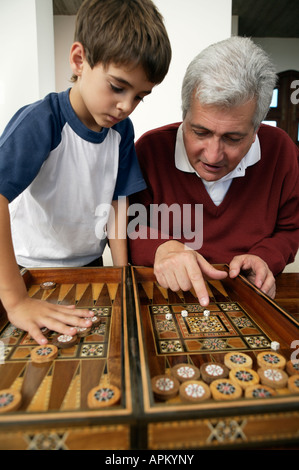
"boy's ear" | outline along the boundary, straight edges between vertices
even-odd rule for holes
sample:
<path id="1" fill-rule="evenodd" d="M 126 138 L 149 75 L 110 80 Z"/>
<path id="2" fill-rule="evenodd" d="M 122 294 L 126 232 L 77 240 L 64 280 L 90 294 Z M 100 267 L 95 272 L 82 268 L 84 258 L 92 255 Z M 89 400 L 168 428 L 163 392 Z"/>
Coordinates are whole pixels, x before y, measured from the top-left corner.
<path id="1" fill-rule="evenodd" d="M 70 52 L 70 64 L 74 75 L 79 76 L 81 75 L 85 58 L 85 53 L 83 45 L 79 42 L 75 42 L 74 44 L 73 42 Z"/>

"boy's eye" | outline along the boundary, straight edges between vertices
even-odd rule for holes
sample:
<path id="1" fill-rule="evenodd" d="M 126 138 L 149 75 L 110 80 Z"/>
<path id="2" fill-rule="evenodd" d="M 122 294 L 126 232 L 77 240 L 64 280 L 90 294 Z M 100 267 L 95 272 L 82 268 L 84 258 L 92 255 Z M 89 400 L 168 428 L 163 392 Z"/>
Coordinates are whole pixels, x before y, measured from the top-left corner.
<path id="1" fill-rule="evenodd" d="M 119 94 L 125 92 L 126 90 L 125 88 L 119 87 L 110 82 L 110 86 L 113 92 Z M 144 97 L 137 95 L 135 98 L 136 101 L 143 101 L 144 99 Z"/>
<path id="2" fill-rule="evenodd" d="M 117 93 L 121 93 L 123 90 L 123 88 L 119 87 L 116 86 L 111 83 L 110 82 L 110 86 L 113 92 Z"/>

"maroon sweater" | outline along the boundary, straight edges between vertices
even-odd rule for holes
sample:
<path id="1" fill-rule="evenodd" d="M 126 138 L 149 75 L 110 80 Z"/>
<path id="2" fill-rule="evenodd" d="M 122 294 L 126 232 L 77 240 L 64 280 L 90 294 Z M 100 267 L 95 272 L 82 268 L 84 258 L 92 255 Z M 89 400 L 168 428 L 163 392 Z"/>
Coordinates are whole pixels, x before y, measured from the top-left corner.
<path id="1" fill-rule="evenodd" d="M 182 172 L 175 167 L 174 154 L 177 130 L 180 122 L 147 132 L 135 144 L 141 168 L 148 187 L 147 189 L 133 196 L 130 203 L 140 203 L 148 207 L 152 204 L 191 204 L 194 231 L 194 204 L 203 204 L 203 243 L 198 252 L 211 263 L 229 263 L 235 255 L 249 253 L 256 255 L 265 260 L 275 275 L 282 271 L 286 264 L 293 261 L 299 246 L 299 153 L 297 148 L 285 132 L 278 128 L 262 125 L 258 133 L 261 147 L 261 160 L 253 166 L 247 168 L 245 176 L 234 179 L 222 203 L 218 207 L 213 203 L 201 180 L 196 174 Z M 152 266 L 157 247 L 166 241 L 158 232 L 158 238 L 129 238 L 131 261 L 134 265 Z M 189 241 L 183 237 L 173 236 L 173 224 L 170 223 L 170 236 L 184 243 Z"/>

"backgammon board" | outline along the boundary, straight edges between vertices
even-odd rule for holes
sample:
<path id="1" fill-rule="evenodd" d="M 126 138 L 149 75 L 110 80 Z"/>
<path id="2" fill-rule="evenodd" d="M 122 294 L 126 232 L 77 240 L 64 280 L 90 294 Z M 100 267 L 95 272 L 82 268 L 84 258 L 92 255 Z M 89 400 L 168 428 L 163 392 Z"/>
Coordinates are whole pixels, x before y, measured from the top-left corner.
<path id="1" fill-rule="evenodd" d="M 192 291 L 174 293 L 157 285 L 152 268 L 135 267 L 121 268 L 104 268 L 40 269 L 23 270 L 23 276 L 30 296 L 50 302 L 94 310 L 96 321 L 93 327 L 68 348 L 59 348 L 56 357 L 45 363 L 34 363 L 31 356 L 38 346 L 25 332 L 16 328 L 8 322 L 4 309 L 0 309 L 0 391 L 8 390 L 20 395 L 21 400 L 17 407 L 2 412 L 8 396 L 13 403 L 13 393 L 0 396 L 0 449 L 84 449 L 127 450 L 132 449 L 165 450 L 262 447 L 292 444 L 299 438 L 299 400 L 298 387 L 289 388 L 288 381 L 292 377 L 296 379 L 296 370 L 289 369 L 293 342 L 299 339 L 299 322 L 240 276 L 236 280 L 206 281 L 210 297 L 210 303 L 206 310 L 201 307 Z M 263 369 L 278 365 L 275 375 L 287 375 L 287 381 L 274 388 L 261 384 L 261 377 L 257 378 L 261 360 L 265 361 Z M 214 387 L 218 379 L 207 377 L 208 370 L 218 371 L 219 367 L 226 371 L 225 382 Z M 245 371 L 235 362 L 246 357 Z M 263 385 L 249 397 L 248 390 L 256 385 Z M 49 344 L 54 343 L 55 333 L 49 332 Z M 175 383 L 175 393 L 168 387 L 171 382 Z M 45 289 L 45 282 L 54 282 L 53 286 Z M 234 371 L 242 375 L 233 377 Z"/>
<path id="2" fill-rule="evenodd" d="M 126 424 L 132 419 L 132 399 L 130 369 L 128 362 L 127 335 L 126 307 L 123 270 L 119 268 L 91 269 L 87 268 L 73 269 L 37 269 L 27 270 L 23 273 L 30 297 L 67 305 L 74 305 L 78 308 L 94 309 L 98 321 L 85 336 L 79 338 L 74 346 L 64 349 L 59 349 L 58 356 L 52 361 L 40 364 L 33 363 L 31 359 L 31 351 L 38 346 L 25 332 L 16 328 L 7 321 L 3 311 L 0 317 L 0 339 L 4 352 L 4 360 L 0 367 L 0 390 L 12 389 L 20 392 L 22 397 L 21 405 L 13 412 L 0 414 L 0 449 L 130 449 L 130 424 Z M 88 393 L 96 387 L 100 390 L 103 406 L 93 408 L 88 405 Z M 55 288 L 45 289 L 40 286 L 45 282 L 55 282 Z M 116 389 L 119 401 L 108 403 Z M 53 335 L 49 334 L 49 344 L 51 344 Z"/>
<path id="3" fill-rule="evenodd" d="M 141 446 L 154 449 L 219 448 L 224 446 L 237 448 L 254 444 L 274 445 L 280 442 L 299 439 L 299 389 L 289 390 L 287 383 L 286 366 L 290 367 L 293 341 L 299 339 L 299 323 L 241 276 L 234 280 L 206 281 L 210 299 L 209 307 L 202 308 L 192 292 L 182 292 L 174 293 L 157 285 L 151 269 L 134 267 L 133 271 L 140 363 L 140 385 L 139 396 L 143 398 L 143 409 L 147 432 Z M 279 385 L 274 382 L 264 386 L 257 372 L 261 369 L 260 363 L 264 358 L 263 368 L 275 372 L 275 377 L 283 375 L 285 381 Z M 226 377 L 207 377 L 205 364 L 216 374 L 217 366 L 226 369 Z M 299 387 L 299 368 L 288 373 L 296 375 Z M 171 385 L 174 389 L 174 394 L 168 396 Z M 281 358 L 282 364 L 278 364 L 277 358 Z M 199 378 L 194 375 L 200 373 Z"/>

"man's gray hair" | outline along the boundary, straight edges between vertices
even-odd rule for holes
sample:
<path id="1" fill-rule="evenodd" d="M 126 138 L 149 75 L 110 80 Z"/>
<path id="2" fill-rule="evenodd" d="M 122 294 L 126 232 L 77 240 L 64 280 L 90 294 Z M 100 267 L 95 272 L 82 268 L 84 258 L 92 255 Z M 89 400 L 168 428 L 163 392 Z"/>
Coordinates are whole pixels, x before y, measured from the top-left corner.
<path id="1" fill-rule="evenodd" d="M 274 66 L 267 54 L 249 38 L 235 36 L 225 40 L 209 46 L 193 59 L 187 69 L 182 86 L 182 102 L 183 120 L 191 105 L 192 97 L 194 92 L 202 105 L 212 105 L 222 107 L 230 107 L 239 106 L 253 99 L 257 100 L 256 112 L 253 118 L 255 131 L 268 112 L 277 78 Z"/>

